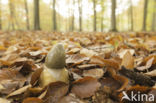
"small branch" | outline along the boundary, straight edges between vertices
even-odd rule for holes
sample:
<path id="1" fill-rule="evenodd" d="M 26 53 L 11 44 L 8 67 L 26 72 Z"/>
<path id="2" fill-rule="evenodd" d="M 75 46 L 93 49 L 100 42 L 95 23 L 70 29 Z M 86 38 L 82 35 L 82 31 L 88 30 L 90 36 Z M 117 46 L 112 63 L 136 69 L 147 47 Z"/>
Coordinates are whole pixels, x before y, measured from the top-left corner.
<path id="1" fill-rule="evenodd" d="M 135 81 L 135 84 L 137 84 L 145 86 L 153 86 L 155 83 L 150 77 L 140 73 L 137 73 L 131 70 L 127 69 L 124 67 L 123 66 L 121 70 L 119 70 L 120 75 L 121 74 L 124 75 L 124 76 L 129 78 L 130 79 Z"/>

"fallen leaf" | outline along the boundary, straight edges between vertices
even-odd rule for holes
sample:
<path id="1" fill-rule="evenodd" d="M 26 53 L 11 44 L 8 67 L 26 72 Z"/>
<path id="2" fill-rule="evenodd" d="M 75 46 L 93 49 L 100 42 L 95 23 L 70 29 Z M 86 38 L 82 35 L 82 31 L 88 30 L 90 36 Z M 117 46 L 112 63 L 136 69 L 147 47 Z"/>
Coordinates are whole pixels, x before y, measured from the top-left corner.
<path id="1" fill-rule="evenodd" d="M 39 99 L 40 98 L 30 97 L 32 98 L 28 98 L 24 99 L 25 100 L 21 103 L 43 103 L 43 100 Z"/>
<path id="2" fill-rule="evenodd" d="M 95 55 L 98 55 L 98 53 L 93 51 L 94 50 L 89 50 L 85 48 L 83 48 L 82 50 L 81 48 L 80 54 L 82 54 L 88 57 L 91 57 Z"/>
<path id="3" fill-rule="evenodd" d="M 140 71 L 143 71 L 148 69 L 152 66 L 154 58 L 153 56 L 152 58 L 147 61 L 145 66 L 137 67 L 136 69 Z"/>
<path id="4" fill-rule="evenodd" d="M 134 58 L 129 51 L 127 52 L 126 53 L 123 58 L 122 61 L 121 65 L 128 69 L 134 69 Z"/>
<path id="5" fill-rule="evenodd" d="M 70 93 L 70 94 L 60 99 L 57 103 L 87 103 L 82 100 L 76 97 L 74 94 Z"/>
<path id="6" fill-rule="evenodd" d="M 90 69 L 97 68 L 99 66 L 95 64 L 83 64 L 76 67 L 78 67 L 78 68 L 83 70 L 84 69 Z"/>
<path id="7" fill-rule="evenodd" d="M 12 102 L 8 100 L 3 98 L 0 98 L 0 103 L 10 103 Z"/>
<path id="8" fill-rule="evenodd" d="M 14 90 L 23 86 L 26 80 L 17 70 L 9 69 L 2 69 L 4 70 L 0 70 L 0 83 L 2 87 L 3 85 L 3 89 L 0 90 L 0 93 L 4 94 L 8 94 L 14 91 Z"/>
<path id="9" fill-rule="evenodd" d="M 60 99 L 67 94 L 69 86 L 65 83 L 63 82 L 53 82 L 55 83 L 50 83 L 47 87 L 47 91 L 45 97 L 43 98 L 44 102 L 45 103 L 54 103 L 58 102 L 59 98 Z"/>
<path id="10" fill-rule="evenodd" d="M 83 72 L 83 76 L 90 76 L 98 79 L 102 77 L 104 73 L 103 69 L 91 69 L 89 70 L 84 70 Z"/>
<path id="11" fill-rule="evenodd" d="M 38 69 L 32 74 L 30 83 L 31 83 L 32 86 L 34 86 L 39 80 L 41 74 L 43 70 L 43 68 L 39 68 L 41 69 Z"/>
<path id="12" fill-rule="evenodd" d="M 71 92 L 77 95 L 78 97 L 83 98 L 87 98 L 94 95 L 95 91 L 97 91 L 101 85 L 97 80 L 98 79 L 96 79 L 92 77 L 85 77 L 83 78 L 73 82 L 73 84 L 72 82 L 73 86 L 71 90 Z"/>
<path id="13" fill-rule="evenodd" d="M 31 85 L 26 85 L 28 86 L 25 86 L 9 94 L 7 97 L 8 98 L 12 96 L 18 95 L 24 93 L 27 89 L 31 87 Z"/>
<path id="14" fill-rule="evenodd" d="M 125 77 L 123 76 L 118 75 L 114 75 L 113 78 L 119 82 L 120 82 L 121 86 L 117 91 L 119 92 L 123 90 L 127 87 L 128 87 L 129 80 Z"/>
<path id="15" fill-rule="evenodd" d="M 74 48 L 70 50 L 66 53 L 69 54 L 74 54 L 80 51 L 80 48 Z"/>
<path id="16" fill-rule="evenodd" d="M 156 55 L 152 55 L 145 57 L 142 63 L 141 64 L 141 65 L 145 65 L 147 62 L 148 61 L 152 58 L 154 58 L 153 63 L 151 64 L 156 64 Z"/>
<path id="17" fill-rule="evenodd" d="M 5 51 L 7 49 L 5 47 L 0 45 L 0 51 Z"/>
<path id="18" fill-rule="evenodd" d="M 118 62 L 114 61 L 116 60 L 110 59 L 104 59 L 98 56 L 93 56 L 90 61 L 89 63 L 92 64 L 97 64 L 101 66 L 102 67 L 106 66 L 115 68 L 117 71 L 119 69 L 119 65 Z"/>
<path id="19" fill-rule="evenodd" d="M 88 61 L 89 59 L 89 57 L 84 56 L 86 55 L 78 54 L 74 54 L 76 55 L 71 55 L 71 56 L 67 58 L 66 62 L 67 64 L 71 64 L 75 65 L 80 64 L 85 61 Z"/>
<path id="20" fill-rule="evenodd" d="M 156 70 L 155 70 L 145 73 L 146 75 L 154 77 L 156 76 Z"/>
<path id="21" fill-rule="evenodd" d="M 123 49 L 119 50 L 118 54 L 120 58 L 123 58 L 126 53 L 129 52 L 130 52 L 131 55 L 134 55 L 135 51 L 134 49 Z"/>
<path id="22" fill-rule="evenodd" d="M 113 78 L 109 77 L 104 78 L 100 79 L 100 82 L 102 87 L 106 86 L 109 87 L 114 91 L 114 90 L 118 90 L 121 86 L 121 83 Z"/>

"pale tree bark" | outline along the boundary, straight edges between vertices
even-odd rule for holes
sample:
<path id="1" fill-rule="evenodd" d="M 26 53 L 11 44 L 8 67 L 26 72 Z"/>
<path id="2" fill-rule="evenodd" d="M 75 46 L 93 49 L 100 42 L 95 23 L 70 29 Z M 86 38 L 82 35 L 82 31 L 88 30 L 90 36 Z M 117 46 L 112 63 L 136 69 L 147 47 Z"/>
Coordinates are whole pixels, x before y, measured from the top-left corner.
<path id="1" fill-rule="evenodd" d="M 101 13 L 102 11 L 101 16 L 101 32 L 103 32 L 104 24 L 103 26 L 103 22 L 104 16 L 103 18 L 104 12 L 104 0 L 101 0 L 101 5 L 102 9 Z"/>
<path id="2" fill-rule="evenodd" d="M 71 5 L 68 5 L 68 23 L 67 21 L 68 27 L 67 25 L 68 29 L 67 31 L 72 31 L 72 23 L 71 20 L 72 22 L 72 17 L 70 17 L 72 14 L 72 10 L 70 6 Z M 71 3 L 69 2 L 71 1 L 67 0 L 67 4 L 69 4 Z"/>
<path id="3" fill-rule="evenodd" d="M 20 27 L 18 21 L 16 17 L 16 16 L 15 12 L 16 13 L 15 9 L 16 11 L 15 7 L 15 3 L 14 5 L 15 1 L 13 0 L 9 0 L 9 4 L 8 2 L 9 6 L 10 18 L 9 26 L 8 27 L 9 31 L 11 27 L 11 30 L 15 30 L 15 28 L 19 29 L 20 31 Z"/>
<path id="4" fill-rule="evenodd" d="M 24 0 L 25 7 L 26 17 L 26 22 L 27 30 L 31 29 L 30 28 L 29 23 L 29 12 L 28 7 L 27 0 Z"/>
<path id="5" fill-rule="evenodd" d="M 131 31 L 133 31 L 133 5 L 132 0 L 129 0 L 130 4 L 130 15 L 131 21 L 130 19 L 131 25 Z"/>
<path id="6" fill-rule="evenodd" d="M 152 24 L 152 28 L 151 26 L 152 30 L 152 31 L 156 31 L 156 0 L 154 0 L 153 9 L 154 7 L 153 11 Z"/>
<path id="7" fill-rule="evenodd" d="M 57 31 L 57 27 L 56 14 L 56 0 L 53 0 L 53 14 L 52 18 L 53 26 L 53 31 Z"/>
<path id="8" fill-rule="evenodd" d="M 1 6 L 2 8 L 1 0 L 0 1 L 0 30 L 2 30 L 2 13 Z"/>
<path id="9" fill-rule="evenodd" d="M 11 25 L 12 30 L 15 30 L 15 25 L 14 21 L 15 15 L 14 9 L 15 9 L 13 4 L 13 0 L 9 0 L 9 4 L 10 16 L 9 28 L 9 30 Z"/>
<path id="10" fill-rule="evenodd" d="M 71 23 L 72 21 L 71 26 L 71 30 L 74 31 L 75 27 L 75 20 L 74 11 L 74 7 L 73 9 L 72 7 L 72 18 Z M 75 0 L 73 0 L 73 7 L 76 5 L 75 4 Z"/>
<path id="11" fill-rule="evenodd" d="M 78 0 L 78 4 L 79 12 L 79 31 L 82 31 L 82 0 Z"/>
<path id="12" fill-rule="evenodd" d="M 94 16 L 94 21 L 93 26 L 95 32 L 96 30 L 96 0 L 93 0 L 93 4 Z"/>
<path id="13" fill-rule="evenodd" d="M 39 0 L 34 0 L 34 29 L 36 30 L 40 30 L 40 21 L 39 8 Z"/>
<path id="14" fill-rule="evenodd" d="M 144 12 L 143 21 L 143 25 L 142 30 L 145 31 L 146 31 L 146 27 L 147 15 L 148 2 L 148 0 L 145 0 L 144 3 Z"/>
<path id="15" fill-rule="evenodd" d="M 117 31 L 116 26 L 116 0 L 112 0 L 112 4 L 111 9 L 112 7 L 111 16 L 111 31 Z"/>

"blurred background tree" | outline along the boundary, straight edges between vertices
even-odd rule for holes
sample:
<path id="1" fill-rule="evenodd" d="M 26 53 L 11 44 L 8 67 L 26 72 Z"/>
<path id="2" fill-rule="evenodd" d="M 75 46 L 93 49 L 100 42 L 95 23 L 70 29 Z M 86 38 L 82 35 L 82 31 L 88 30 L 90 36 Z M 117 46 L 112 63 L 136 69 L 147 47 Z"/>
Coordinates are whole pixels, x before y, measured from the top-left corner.
<path id="1" fill-rule="evenodd" d="M 37 30 L 65 32 L 74 31 L 88 31 L 90 32 L 95 31 L 99 32 L 116 31 L 156 31 L 156 0 L 0 0 L 0 29 L 3 30 Z"/>

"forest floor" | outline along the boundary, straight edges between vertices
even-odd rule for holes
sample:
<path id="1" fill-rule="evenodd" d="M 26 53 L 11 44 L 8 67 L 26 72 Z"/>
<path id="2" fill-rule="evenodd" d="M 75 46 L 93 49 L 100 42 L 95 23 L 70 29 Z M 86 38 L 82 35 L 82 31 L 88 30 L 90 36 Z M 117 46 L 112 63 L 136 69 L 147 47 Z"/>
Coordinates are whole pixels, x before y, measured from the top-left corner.
<path id="1" fill-rule="evenodd" d="M 114 32 L 106 33 L 78 33 L 74 32 L 66 33 L 55 33 L 39 31 L 33 32 L 27 32 L 17 31 L 15 32 L 1 32 L 0 35 L 0 103 L 156 103 L 156 58 L 156 33 L 152 32 L 134 32 L 112 33 Z M 50 83 L 47 87 L 40 87 L 40 82 L 39 78 L 42 71 L 46 56 L 49 50 L 57 43 L 61 43 L 64 45 L 66 52 L 66 67 L 69 72 L 70 78 L 70 83 L 68 84 L 61 82 Z M 132 92 L 136 96 L 132 98 Z M 129 98 L 121 98 L 127 96 Z M 142 95 L 146 95 L 143 98 Z"/>

